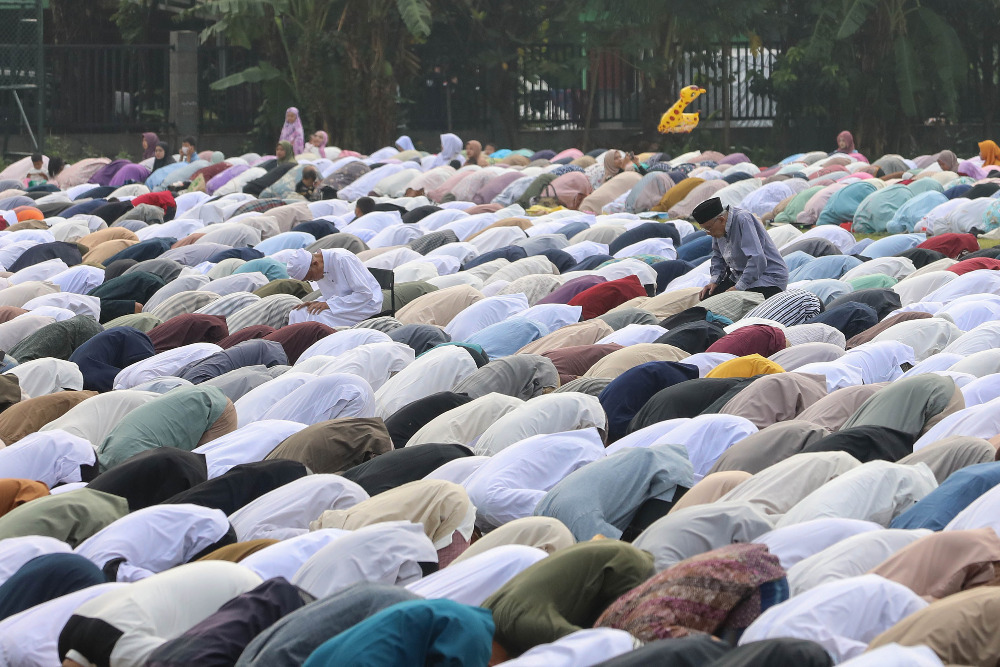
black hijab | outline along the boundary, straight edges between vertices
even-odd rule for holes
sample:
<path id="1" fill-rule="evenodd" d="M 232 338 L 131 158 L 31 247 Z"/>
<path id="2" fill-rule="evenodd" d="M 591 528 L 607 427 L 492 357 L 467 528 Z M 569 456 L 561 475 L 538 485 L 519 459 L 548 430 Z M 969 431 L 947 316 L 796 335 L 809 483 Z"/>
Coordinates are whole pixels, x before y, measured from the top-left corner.
<path id="1" fill-rule="evenodd" d="M 429 474 L 449 461 L 473 455 L 472 451 L 463 445 L 455 444 L 423 444 L 418 446 L 394 450 L 353 467 L 342 474 L 343 477 L 360 485 L 371 497 L 410 482 L 423 479 Z"/>
<path id="2" fill-rule="evenodd" d="M 466 394 L 461 394 L 447 391 L 432 394 L 404 406 L 385 419 L 385 426 L 396 449 L 401 449 L 417 431 L 435 418 L 448 411 L 472 401 L 471 397 Z"/>
<path id="3" fill-rule="evenodd" d="M 151 171 L 155 171 L 165 166 L 176 163 L 169 150 L 168 146 L 166 142 L 158 142 L 157 146 L 162 148 L 164 152 L 164 157 L 154 159 Z"/>

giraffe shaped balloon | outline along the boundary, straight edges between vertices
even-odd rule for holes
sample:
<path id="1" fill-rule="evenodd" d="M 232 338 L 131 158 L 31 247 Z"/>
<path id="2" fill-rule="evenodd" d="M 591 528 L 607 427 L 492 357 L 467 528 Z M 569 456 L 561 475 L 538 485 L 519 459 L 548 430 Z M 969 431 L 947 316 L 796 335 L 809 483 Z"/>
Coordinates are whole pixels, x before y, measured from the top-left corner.
<path id="1" fill-rule="evenodd" d="M 675 133 L 689 133 L 698 125 L 700 118 L 700 112 L 688 113 L 683 112 L 686 106 L 707 90 L 695 85 L 691 85 L 681 89 L 678 101 L 661 117 L 658 127 L 658 132 L 662 134 Z"/>

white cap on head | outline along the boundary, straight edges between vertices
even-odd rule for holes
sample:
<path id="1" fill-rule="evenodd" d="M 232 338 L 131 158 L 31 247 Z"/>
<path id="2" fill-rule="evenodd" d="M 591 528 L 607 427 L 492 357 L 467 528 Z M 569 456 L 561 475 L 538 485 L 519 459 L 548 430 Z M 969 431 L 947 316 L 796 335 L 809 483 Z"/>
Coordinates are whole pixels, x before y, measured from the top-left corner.
<path id="1" fill-rule="evenodd" d="M 312 255 L 309 251 L 302 249 L 286 249 L 273 254 L 271 257 L 285 264 L 288 275 L 292 278 L 298 280 L 304 280 L 306 275 L 309 271 Z"/>

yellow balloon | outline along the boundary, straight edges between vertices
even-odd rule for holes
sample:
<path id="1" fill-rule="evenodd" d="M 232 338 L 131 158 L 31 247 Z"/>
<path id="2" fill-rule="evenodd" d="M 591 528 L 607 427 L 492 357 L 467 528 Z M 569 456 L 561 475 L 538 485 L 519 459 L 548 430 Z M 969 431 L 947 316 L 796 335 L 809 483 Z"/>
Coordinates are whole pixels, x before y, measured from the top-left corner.
<path id="1" fill-rule="evenodd" d="M 691 85 L 681 89 L 678 101 L 662 116 L 658 126 L 658 132 L 662 134 L 675 133 L 689 133 L 698 125 L 700 118 L 700 112 L 684 113 L 685 107 L 706 91 L 705 89 L 695 85 Z"/>

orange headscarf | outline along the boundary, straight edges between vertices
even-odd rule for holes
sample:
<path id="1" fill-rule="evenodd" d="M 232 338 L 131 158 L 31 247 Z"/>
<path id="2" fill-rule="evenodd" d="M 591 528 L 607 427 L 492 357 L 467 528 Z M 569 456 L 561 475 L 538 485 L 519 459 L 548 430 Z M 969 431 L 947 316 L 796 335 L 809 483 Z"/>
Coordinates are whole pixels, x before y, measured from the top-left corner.
<path id="1" fill-rule="evenodd" d="M 1000 165 L 1000 147 L 992 140 L 986 140 L 979 143 L 980 155 L 983 160 L 983 166 Z"/>

